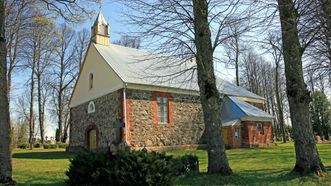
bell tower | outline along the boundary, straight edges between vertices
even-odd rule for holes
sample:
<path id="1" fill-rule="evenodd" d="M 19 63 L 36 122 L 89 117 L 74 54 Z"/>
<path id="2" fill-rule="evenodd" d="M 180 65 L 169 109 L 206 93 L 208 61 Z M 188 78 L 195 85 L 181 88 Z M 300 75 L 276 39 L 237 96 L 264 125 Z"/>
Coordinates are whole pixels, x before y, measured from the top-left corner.
<path id="1" fill-rule="evenodd" d="M 91 28 L 91 39 L 94 43 L 109 46 L 110 44 L 110 27 L 108 23 L 106 21 L 103 15 L 100 11 L 92 27 Z"/>

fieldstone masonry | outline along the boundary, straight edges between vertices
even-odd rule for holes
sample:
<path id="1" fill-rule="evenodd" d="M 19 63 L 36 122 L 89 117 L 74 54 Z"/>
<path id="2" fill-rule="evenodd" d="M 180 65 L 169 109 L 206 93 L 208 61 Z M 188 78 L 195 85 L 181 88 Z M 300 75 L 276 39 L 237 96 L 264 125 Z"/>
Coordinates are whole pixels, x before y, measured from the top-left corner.
<path id="1" fill-rule="evenodd" d="M 132 149 L 160 147 L 193 146 L 205 143 L 204 137 L 204 125 L 202 108 L 198 96 L 175 94 L 170 94 L 172 107 L 172 124 L 163 124 L 159 123 L 155 125 L 155 99 L 155 92 L 151 91 L 133 90 L 127 90 L 127 122 L 126 126 L 129 132 L 128 137 L 129 144 Z M 122 99 L 123 89 L 93 100 L 97 111 L 87 115 L 87 109 L 89 102 L 80 105 L 71 109 L 71 117 L 70 140 L 69 151 L 78 151 L 87 148 L 87 131 L 92 127 L 97 128 L 97 145 L 99 150 L 106 150 L 118 137 L 117 126 L 122 114 Z"/>
<path id="2" fill-rule="evenodd" d="M 155 97 L 154 92 L 137 90 L 128 90 L 127 97 L 128 124 L 130 128 L 129 142 L 131 147 L 136 149 L 145 147 L 148 148 L 167 146 L 195 145 L 204 143 L 203 137 L 204 128 L 202 108 L 198 96 L 185 95 L 179 94 L 171 94 L 172 114 L 172 123 L 168 124 L 154 123 L 154 117 L 156 117 L 154 109 Z"/>
<path id="3" fill-rule="evenodd" d="M 87 133 L 89 129 L 96 128 L 97 132 L 97 143 L 98 149 L 103 150 L 107 150 L 110 145 L 117 139 L 118 134 L 116 129 L 119 117 L 120 117 L 120 102 L 121 92 L 119 91 L 114 92 L 91 101 L 94 101 L 95 107 L 95 112 L 88 114 L 87 110 L 89 102 L 87 102 L 71 109 L 71 116 L 70 120 L 71 124 L 70 131 L 70 140 L 69 151 L 79 151 L 87 148 Z"/>

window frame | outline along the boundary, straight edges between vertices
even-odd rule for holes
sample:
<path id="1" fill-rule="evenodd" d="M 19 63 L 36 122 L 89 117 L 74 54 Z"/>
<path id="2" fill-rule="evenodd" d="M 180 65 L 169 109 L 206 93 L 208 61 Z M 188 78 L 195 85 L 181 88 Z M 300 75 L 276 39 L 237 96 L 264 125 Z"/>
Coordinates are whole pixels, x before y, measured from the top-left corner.
<path id="1" fill-rule="evenodd" d="M 166 96 L 156 96 L 157 108 L 157 114 L 158 124 L 169 124 L 169 98 Z M 162 108 L 161 112 L 162 116 L 160 116 L 160 107 Z M 160 102 L 158 101 L 161 100 Z"/>
<path id="2" fill-rule="evenodd" d="M 234 135 L 235 139 L 240 140 L 240 135 L 241 131 L 240 128 L 235 128 Z M 238 131 L 238 135 L 236 135 L 237 133 Z"/>
<path id="3" fill-rule="evenodd" d="M 258 134 L 260 136 L 264 135 L 264 130 L 263 123 L 262 122 L 258 122 L 257 124 Z M 260 131 L 260 129 L 261 129 L 261 130 Z"/>
<path id="4" fill-rule="evenodd" d="M 172 98 L 171 93 L 159 92 L 154 92 L 153 95 L 153 103 L 154 123 L 154 127 L 157 128 L 159 124 L 162 126 L 170 126 L 170 128 L 173 124 L 173 113 L 172 102 Z M 159 121 L 159 114 L 158 112 L 159 108 L 157 101 L 158 103 L 157 97 L 166 97 L 167 99 L 167 104 L 163 104 L 166 105 L 167 105 L 167 110 L 168 112 L 167 117 L 167 122 L 163 122 Z M 165 119 L 164 121 L 166 121 Z"/>

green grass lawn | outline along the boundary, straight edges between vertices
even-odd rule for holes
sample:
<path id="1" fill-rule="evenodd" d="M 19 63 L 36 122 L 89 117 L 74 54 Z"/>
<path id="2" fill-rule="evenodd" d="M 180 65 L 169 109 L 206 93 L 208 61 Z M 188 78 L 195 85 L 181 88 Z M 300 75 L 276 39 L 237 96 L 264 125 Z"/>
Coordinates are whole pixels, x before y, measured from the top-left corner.
<path id="1" fill-rule="evenodd" d="M 195 154 L 199 157 L 201 174 L 177 179 L 176 182 L 177 185 L 331 185 L 331 144 L 326 144 L 318 145 L 319 152 L 321 156 L 322 160 L 328 171 L 325 178 L 318 178 L 313 176 L 303 177 L 294 176 L 288 174 L 293 167 L 295 159 L 293 143 L 281 144 L 275 147 L 267 148 L 245 149 L 232 149 L 227 151 L 227 153 L 230 165 L 234 172 L 232 176 L 209 175 L 205 173 L 207 169 L 207 152 L 202 150 L 190 151 L 183 151 L 169 152 L 168 154 L 179 156 L 185 154 Z M 13 156 L 13 178 L 17 181 L 19 185 L 63 185 L 66 178 L 65 173 L 69 165 L 69 159 L 75 155 L 66 153 L 62 150 L 15 150 Z"/>

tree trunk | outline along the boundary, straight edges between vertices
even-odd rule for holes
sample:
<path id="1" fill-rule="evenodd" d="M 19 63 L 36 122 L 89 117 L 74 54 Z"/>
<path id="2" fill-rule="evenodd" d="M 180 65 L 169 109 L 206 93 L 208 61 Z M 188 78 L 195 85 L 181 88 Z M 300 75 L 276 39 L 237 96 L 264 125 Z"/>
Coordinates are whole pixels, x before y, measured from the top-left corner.
<path id="1" fill-rule="evenodd" d="M 9 108 L 9 104 L 7 94 L 7 69 L 6 52 L 5 29 L 4 25 L 5 23 L 5 11 L 4 0 L 0 0 L 0 185 L 3 184 L 14 185 L 12 178 L 12 165 L 11 160 L 10 137 L 10 133 L 11 126 L 10 128 Z"/>
<path id="2" fill-rule="evenodd" d="M 235 63 L 236 79 L 236 85 L 239 86 L 240 86 L 239 73 L 239 49 L 238 34 L 237 36 L 236 34 L 235 39 L 236 50 Z M 237 32 L 235 33 L 237 34 Z"/>
<path id="3" fill-rule="evenodd" d="M 42 95 L 42 76 L 40 60 L 41 56 L 40 57 L 41 53 L 40 41 L 38 41 L 38 51 L 37 68 L 37 81 L 38 103 L 38 114 L 40 130 L 41 143 L 44 144 L 44 113 Z"/>
<path id="4" fill-rule="evenodd" d="M 36 61 L 37 49 L 36 42 L 34 41 L 33 57 L 33 61 L 31 67 L 31 74 L 30 81 L 31 79 L 30 90 L 30 106 L 29 131 L 29 139 L 30 149 L 33 149 L 34 139 L 35 131 L 34 114 L 34 78 L 34 74 Z"/>
<path id="5" fill-rule="evenodd" d="M 309 103 L 311 98 L 304 82 L 302 64 L 302 56 L 303 50 L 299 41 L 298 31 L 296 22 L 298 13 L 292 0 L 278 0 L 282 33 L 283 49 L 285 65 L 286 83 L 287 93 L 289 104 L 295 144 L 296 162 L 293 172 L 297 172 L 303 175 L 313 172 L 317 173 L 319 175 L 325 169 L 320 159 L 318 151 L 315 142 L 309 110 Z"/>
<path id="6" fill-rule="evenodd" d="M 277 61 L 275 69 L 275 91 L 277 103 L 279 119 L 279 123 L 282 135 L 283 143 L 286 143 L 286 139 L 284 119 L 283 109 L 282 104 L 279 93 L 280 93 L 279 86 L 279 64 Z"/>
<path id="7" fill-rule="evenodd" d="M 195 43 L 197 50 L 197 60 L 198 82 L 200 90 L 200 98 L 202 105 L 204 116 L 205 128 L 207 136 L 208 154 L 208 173 L 219 173 L 228 175 L 233 173 L 229 165 L 225 151 L 225 147 L 221 130 L 222 125 L 221 122 L 221 109 L 220 105 L 222 100 L 216 86 L 213 64 L 213 57 L 211 39 L 211 35 L 208 22 L 208 6 L 206 0 L 193 0 L 194 11 Z"/>
<path id="8" fill-rule="evenodd" d="M 63 118 L 62 120 L 63 114 L 63 102 L 62 98 L 64 89 L 63 90 L 64 79 L 63 81 L 65 68 L 64 62 L 64 58 L 65 52 L 62 50 L 63 51 L 61 55 L 61 61 L 60 78 L 58 94 L 58 129 L 58 133 L 56 133 L 56 141 L 59 142 L 62 140 L 63 134 Z"/>

